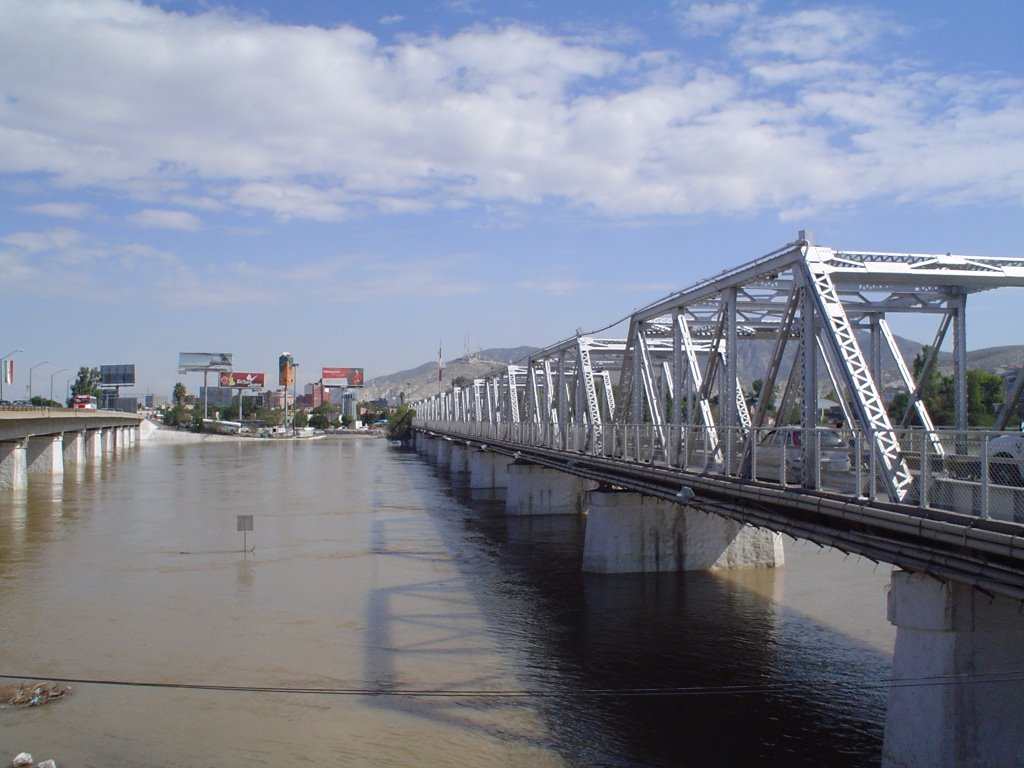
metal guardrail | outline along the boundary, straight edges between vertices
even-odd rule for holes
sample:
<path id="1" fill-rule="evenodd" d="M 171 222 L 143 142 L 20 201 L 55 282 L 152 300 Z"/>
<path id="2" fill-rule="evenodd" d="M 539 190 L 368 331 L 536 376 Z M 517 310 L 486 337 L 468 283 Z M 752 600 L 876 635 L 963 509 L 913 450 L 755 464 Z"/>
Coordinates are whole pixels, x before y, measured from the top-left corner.
<path id="1" fill-rule="evenodd" d="M 877 443 L 861 431 L 820 427 L 809 431 L 796 427 L 750 429 L 695 426 L 669 427 L 659 431 L 653 424 L 605 425 L 597 436 L 587 425 L 561 425 L 524 423 L 453 422 L 416 419 L 416 427 L 479 440 L 491 440 L 632 462 L 701 474 L 743 479 L 796 491 L 803 488 L 859 499 L 885 499 L 884 466 L 878 455 Z M 892 432 L 913 478 L 913 486 L 905 504 L 1015 522 L 1024 522 L 1024 460 L 991 449 L 992 441 L 1012 433 L 907 429 Z M 805 467 L 805 455 L 816 457 L 816 461 Z"/>

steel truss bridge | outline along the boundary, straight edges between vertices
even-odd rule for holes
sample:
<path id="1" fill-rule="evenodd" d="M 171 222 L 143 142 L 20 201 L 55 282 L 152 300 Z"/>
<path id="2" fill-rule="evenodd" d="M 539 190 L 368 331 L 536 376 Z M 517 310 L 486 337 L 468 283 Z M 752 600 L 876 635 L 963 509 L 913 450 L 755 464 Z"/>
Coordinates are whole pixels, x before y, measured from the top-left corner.
<path id="1" fill-rule="evenodd" d="M 697 494 L 693 502 L 711 511 L 913 569 L 925 571 L 1024 598 L 1024 467 L 1004 455 L 993 456 L 987 445 L 1015 419 L 1024 384 L 1024 367 L 1008 388 L 991 432 L 968 428 L 966 338 L 968 296 L 982 291 L 1024 286 L 1024 259 L 935 254 L 849 252 L 816 245 L 802 231 L 798 240 L 753 261 L 700 282 L 642 308 L 610 328 L 621 329 L 615 339 L 579 333 L 472 382 L 414 403 L 418 428 L 597 480 L 670 498 L 686 488 Z M 921 394 L 945 342 L 953 347 L 954 428 L 937 430 Z M 896 341 L 888 319 L 903 313 L 933 318 L 935 334 L 916 380 Z M 894 424 L 883 401 L 883 362 L 908 401 L 903 420 Z M 822 392 L 829 398 L 828 427 L 823 426 Z"/>

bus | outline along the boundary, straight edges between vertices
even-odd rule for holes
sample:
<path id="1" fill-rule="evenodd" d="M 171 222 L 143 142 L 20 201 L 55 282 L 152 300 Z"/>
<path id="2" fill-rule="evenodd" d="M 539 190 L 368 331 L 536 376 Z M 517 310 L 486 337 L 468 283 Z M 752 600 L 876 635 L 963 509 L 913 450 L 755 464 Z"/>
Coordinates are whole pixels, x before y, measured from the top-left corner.
<path id="1" fill-rule="evenodd" d="M 79 409 L 95 410 L 98 409 L 98 404 L 96 396 L 86 395 L 73 395 L 72 400 L 72 408 Z"/>

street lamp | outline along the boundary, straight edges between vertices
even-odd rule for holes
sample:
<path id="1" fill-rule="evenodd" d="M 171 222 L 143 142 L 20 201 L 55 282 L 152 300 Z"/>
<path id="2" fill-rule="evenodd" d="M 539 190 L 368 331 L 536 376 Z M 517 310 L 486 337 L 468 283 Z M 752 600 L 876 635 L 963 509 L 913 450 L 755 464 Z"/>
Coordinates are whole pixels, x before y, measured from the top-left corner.
<path id="1" fill-rule="evenodd" d="M 293 426 L 293 437 L 297 435 L 297 426 L 295 422 L 295 417 L 297 414 L 297 405 L 296 401 L 297 397 L 297 368 L 299 367 L 299 363 L 293 363 L 293 367 L 295 370 L 293 378 L 293 416 L 292 420 Z"/>
<path id="2" fill-rule="evenodd" d="M 54 377 L 59 374 L 67 371 L 69 369 L 65 368 L 54 372 L 51 376 L 50 396 L 50 400 L 53 401 L 53 397 Z"/>
<path id="3" fill-rule="evenodd" d="M 8 353 L 2 357 L 0 357 L 0 400 L 3 400 L 3 384 L 7 373 L 6 362 L 9 357 L 16 353 L 25 351 L 21 348 L 18 348 Z"/>
<path id="4" fill-rule="evenodd" d="M 42 362 L 30 367 L 29 372 L 29 389 L 28 387 L 29 395 L 29 401 L 31 401 L 33 395 L 32 382 L 32 372 L 34 368 L 39 367 L 43 365 L 48 364 L 49 361 L 44 361 Z"/>

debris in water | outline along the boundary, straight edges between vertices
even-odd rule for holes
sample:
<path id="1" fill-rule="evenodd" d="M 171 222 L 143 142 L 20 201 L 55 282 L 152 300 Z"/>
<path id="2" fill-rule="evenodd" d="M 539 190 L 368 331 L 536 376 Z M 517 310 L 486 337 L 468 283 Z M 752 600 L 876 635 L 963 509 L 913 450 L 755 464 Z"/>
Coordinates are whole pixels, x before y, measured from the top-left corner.
<path id="1" fill-rule="evenodd" d="M 32 765 L 34 761 L 31 753 L 21 752 L 13 759 L 12 764 L 13 768 L 21 768 Z"/>
<path id="2" fill-rule="evenodd" d="M 26 683 L 9 684 L 0 686 L 0 706 L 37 706 L 62 697 L 70 693 L 70 686 L 52 682 L 30 682 Z"/>

